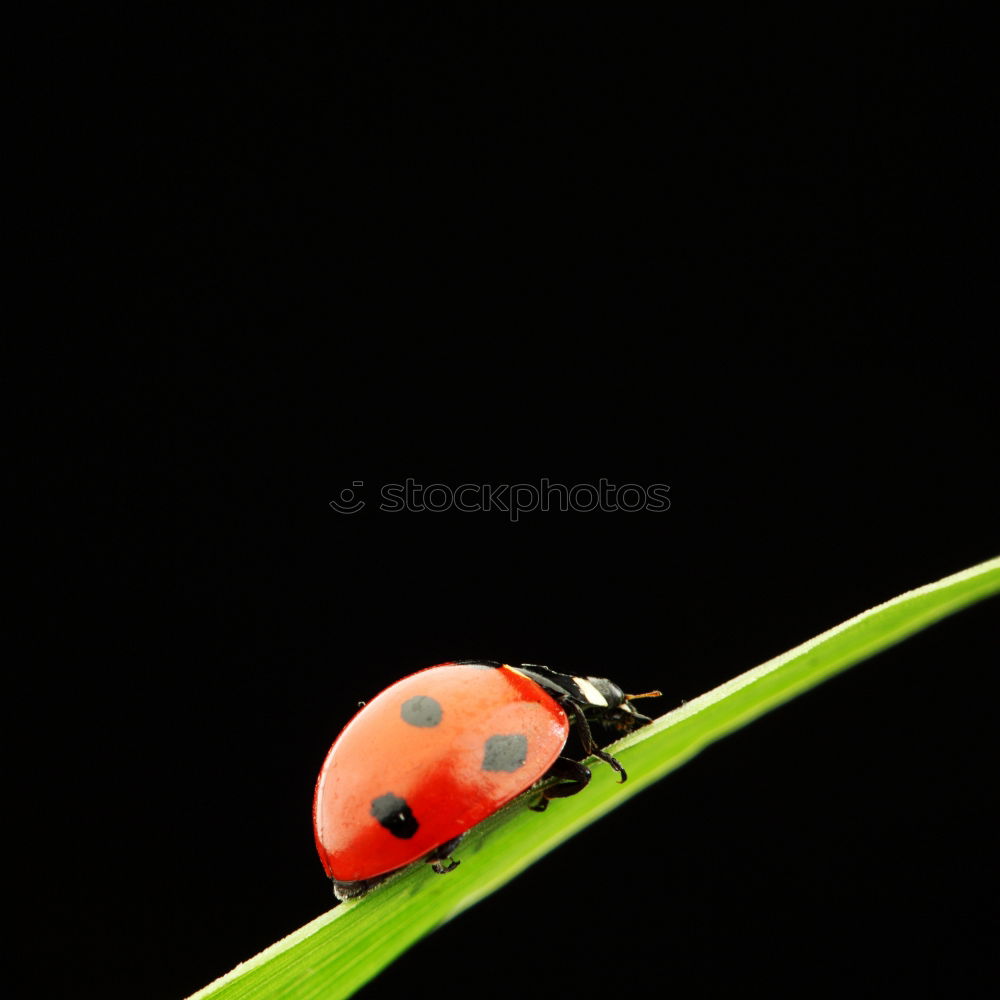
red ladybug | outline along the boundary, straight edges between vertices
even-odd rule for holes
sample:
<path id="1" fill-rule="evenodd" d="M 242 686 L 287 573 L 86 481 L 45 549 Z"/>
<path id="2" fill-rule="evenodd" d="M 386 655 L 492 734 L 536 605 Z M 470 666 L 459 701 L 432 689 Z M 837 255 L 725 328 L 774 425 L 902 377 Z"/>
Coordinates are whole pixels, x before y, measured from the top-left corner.
<path id="1" fill-rule="evenodd" d="M 573 726 L 584 757 L 592 754 L 611 765 L 625 782 L 627 775 L 617 759 L 600 749 L 593 733 L 596 728 L 605 743 L 651 720 L 635 711 L 630 699 L 660 694 L 627 696 L 616 684 L 603 678 L 569 676 L 532 663 L 517 666 L 489 661 L 459 661 L 426 668 L 395 683 L 364 706 L 339 735 L 322 766 L 315 791 L 314 822 L 317 849 L 339 900 L 361 895 L 391 872 L 423 857 L 441 874 L 458 866 L 449 856 L 465 832 L 541 779 L 554 776 L 564 781 L 544 788 L 536 809 L 543 810 L 550 799 L 572 795 L 584 788 L 592 776 L 587 766 L 562 755 Z"/>

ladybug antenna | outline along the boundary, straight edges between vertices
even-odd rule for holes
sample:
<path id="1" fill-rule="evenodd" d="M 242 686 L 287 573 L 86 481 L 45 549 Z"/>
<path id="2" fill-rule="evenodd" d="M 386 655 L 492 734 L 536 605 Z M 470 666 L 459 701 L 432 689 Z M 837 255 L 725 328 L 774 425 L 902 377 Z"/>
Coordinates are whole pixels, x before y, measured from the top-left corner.
<path id="1" fill-rule="evenodd" d="M 657 697 L 662 697 L 662 692 L 658 690 L 653 690 L 653 691 L 637 694 L 625 694 L 625 701 L 631 701 L 644 698 Z"/>

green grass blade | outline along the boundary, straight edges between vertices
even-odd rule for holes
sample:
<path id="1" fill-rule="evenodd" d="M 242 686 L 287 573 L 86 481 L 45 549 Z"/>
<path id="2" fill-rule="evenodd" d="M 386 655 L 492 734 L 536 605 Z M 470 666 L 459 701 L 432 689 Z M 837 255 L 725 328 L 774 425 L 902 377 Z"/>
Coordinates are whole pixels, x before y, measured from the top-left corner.
<path id="1" fill-rule="evenodd" d="M 544 816 L 525 810 L 532 797 L 523 796 L 470 832 L 455 856 L 466 863 L 447 878 L 435 875 L 421 864 L 393 879 L 366 898 L 336 907 L 195 994 L 190 1000 L 244 1000 L 281 997 L 287 1000 L 331 1000 L 348 997 L 419 939 L 497 889 L 576 832 L 687 761 L 707 745 L 841 671 L 966 606 L 1000 591 L 999 557 L 890 600 L 737 677 L 668 714 L 616 744 L 614 752 L 628 770 L 629 782 L 618 786 L 610 768 L 598 764 L 585 794 L 553 802 Z"/>

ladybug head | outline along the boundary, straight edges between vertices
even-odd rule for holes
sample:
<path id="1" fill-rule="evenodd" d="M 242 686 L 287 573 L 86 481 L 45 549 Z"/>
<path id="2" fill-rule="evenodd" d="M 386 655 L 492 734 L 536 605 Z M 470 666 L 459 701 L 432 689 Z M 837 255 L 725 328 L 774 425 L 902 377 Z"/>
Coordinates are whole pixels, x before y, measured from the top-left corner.
<path id="1" fill-rule="evenodd" d="M 638 698 L 659 696 L 661 692 L 655 691 L 637 695 L 627 694 L 613 682 L 605 678 L 588 677 L 583 679 L 600 694 L 604 701 L 604 705 L 589 699 L 593 714 L 598 717 L 603 728 L 610 733 L 623 734 L 651 722 L 651 718 L 636 710 L 632 702 Z"/>
<path id="2" fill-rule="evenodd" d="M 633 720 L 627 728 L 634 728 L 639 725 L 651 722 L 650 718 L 637 711 L 631 703 L 635 700 L 648 697 L 661 697 L 661 691 L 652 691 L 639 694 L 626 694 L 619 686 L 609 679 L 589 676 L 584 678 L 574 678 L 582 696 L 580 700 L 596 708 L 602 709 L 605 714 L 612 716 L 620 714 L 624 720 Z"/>
<path id="3" fill-rule="evenodd" d="M 574 678 L 585 700 L 591 704 L 602 707 L 615 708 L 627 705 L 628 697 L 620 687 L 611 680 L 604 678 L 590 676 Z M 596 692 L 599 697 L 595 697 L 593 692 Z"/>
<path id="4" fill-rule="evenodd" d="M 574 678 L 579 694 L 574 700 L 583 708 L 588 724 L 601 746 L 613 742 L 626 734 L 651 722 L 651 718 L 637 711 L 632 703 L 636 698 L 656 696 L 661 693 L 656 691 L 638 695 L 627 694 L 615 683 L 605 678 L 588 676 Z"/>
<path id="5" fill-rule="evenodd" d="M 564 697 L 583 708 L 589 718 L 600 718 L 609 729 L 625 732 L 653 721 L 634 708 L 632 701 L 646 697 L 660 696 L 659 690 L 635 695 L 627 694 L 614 682 L 604 677 L 565 675 L 543 666 L 522 664 L 520 669 L 552 693 Z"/>

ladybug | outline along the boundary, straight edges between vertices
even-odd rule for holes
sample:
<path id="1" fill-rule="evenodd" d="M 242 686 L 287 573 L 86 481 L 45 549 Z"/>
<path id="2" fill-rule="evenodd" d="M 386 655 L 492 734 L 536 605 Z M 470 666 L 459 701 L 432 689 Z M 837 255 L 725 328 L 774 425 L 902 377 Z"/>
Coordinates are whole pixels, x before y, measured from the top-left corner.
<path id="1" fill-rule="evenodd" d="M 611 765 L 624 783 L 628 776 L 619 762 L 598 746 L 595 729 L 605 744 L 652 720 L 634 710 L 632 699 L 660 694 L 627 695 L 609 679 L 566 675 L 536 664 L 511 665 L 492 661 L 453 661 L 426 668 L 396 682 L 361 708 L 336 739 L 320 771 L 314 798 L 314 830 L 319 855 L 339 900 L 360 896 L 393 872 L 422 858 L 438 873 L 450 872 L 459 864 L 449 856 L 467 831 L 543 778 L 559 779 L 559 783 L 544 786 L 534 809 L 543 811 L 549 800 L 576 794 L 588 784 L 592 773 L 583 763 L 563 753 L 572 734 L 584 759 L 591 754 Z"/>

